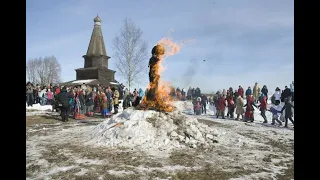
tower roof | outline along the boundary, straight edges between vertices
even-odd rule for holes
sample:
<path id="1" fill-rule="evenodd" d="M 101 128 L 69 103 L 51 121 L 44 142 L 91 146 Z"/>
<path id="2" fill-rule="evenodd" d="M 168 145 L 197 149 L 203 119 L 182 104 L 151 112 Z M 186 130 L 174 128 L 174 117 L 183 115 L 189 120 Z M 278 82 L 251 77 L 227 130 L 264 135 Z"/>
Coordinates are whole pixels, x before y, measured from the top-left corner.
<path id="1" fill-rule="evenodd" d="M 97 15 L 94 19 L 94 28 L 91 37 L 88 49 L 86 55 L 87 56 L 99 56 L 104 55 L 102 56 L 107 56 L 106 50 L 102 33 L 101 26 L 101 18 L 98 16 Z"/>
<path id="2" fill-rule="evenodd" d="M 101 22 L 101 18 L 97 15 L 94 19 L 94 22 Z"/>

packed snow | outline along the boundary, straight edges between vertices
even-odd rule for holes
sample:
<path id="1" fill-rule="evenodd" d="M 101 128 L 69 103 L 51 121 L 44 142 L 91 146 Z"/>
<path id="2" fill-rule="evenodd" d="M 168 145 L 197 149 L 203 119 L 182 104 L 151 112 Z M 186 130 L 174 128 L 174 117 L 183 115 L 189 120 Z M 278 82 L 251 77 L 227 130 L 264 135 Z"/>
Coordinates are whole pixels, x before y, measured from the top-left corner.
<path id="1" fill-rule="evenodd" d="M 92 135 L 92 139 L 89 143 L 110 146 L 121 146 L 141 149 L 147 151 L 152 150 L 148 152 L 155 152 L 154 150 L 159 150 L 161 151 L 170 150 L 178 148 L 183 148 L 187 146 L 195 148 L 198 146 L 208 146 L 214 143 L 215 136 L 217 136 L 215 129 L 211 128 L 204 124 L 198 122 L 195 117 L 191 117 L 181 114 L 181 112 L 177 111 L 167 114 L 154 111 L 135 110 L 130 108 L 123 111 L 124 112 L 114 117 L 109 121 L 105 121 L 94 128 Z M 123 123 L 123 125 L 112 127 L 118 123 Z"/>
<path id="2" fill-rule="evenodd" d="M 96 79 L 88 79 L 86 80 L 78 80 L 71 82 L 74 84 L 80 84 L 85 83 L 89 83 L 95 80 Z"/>
<path id="3" fill-rule="evenodd" d="M 158 151 L 168 151 L 188 147 L 195 148 L 199 147 L 206 148 L 228 137 L 223 137 L 227 132 L 224 130 L 219 132 L 218 130 L 213 127 L 198 122 L 197 118 L 203 117 L 207 117 L 214 114 L 214 107 L 210 106 L 207 107 L 207 115 L 197 116 L 192 115 L 193 113 L 193 106 L 191 102 L 176 101 L 174 104 L 177 110 L 171 113 L 163 113 L 150 110 L 135 110 L 131 108 L 125 110 L 121 113 L 112 117 L 111 119 L 105 121 L 93 128 L 91 139 L 87 144 L 96 145 L 100 145 L 112 147 L 121 147 L 137 148 L 152 153 L 157 154 Z M 263 121 L 258 109 L 255 110 L 255 122 Z M 252 124 L 252 126 L 257 126 L 258 129 L 260 125 L 271 126 L 273 125 L 259 123 L 258 125 Z M 270 122 L 272 115 L 269 111 L 266 115 Z M 231 123 L 243 123 L 236 121 L 231 121 Z M 238 140 L 240 144 L 242 144 L 240 136 Z M 235 142 L 229 142 L 234 145 Z M 280 105 L 279 108 L 281 110 Z"/>
<path id="4" fill-rule="evenodd" d="M 45 105 L 43 106 L 39 104 L 33 104 L 32 108 L 30 105 L 29 108 L 26 104 L 26 116 L 34 116 L 39 115 L 52 114 L 52 105 Z"/>

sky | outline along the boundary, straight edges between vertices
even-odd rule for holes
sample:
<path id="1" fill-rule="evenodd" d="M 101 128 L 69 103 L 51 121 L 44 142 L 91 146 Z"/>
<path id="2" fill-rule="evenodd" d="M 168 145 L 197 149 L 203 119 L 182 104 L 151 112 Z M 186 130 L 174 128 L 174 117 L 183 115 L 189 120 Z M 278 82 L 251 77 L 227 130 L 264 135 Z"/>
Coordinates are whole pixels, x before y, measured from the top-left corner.
<path id="1" fill-rule="evenodd" d="M 112 0 L 57 0 L 53 1 L 33 0 L 28 0 L 26 8 L 26 60 L 34 58 L 55 55 L 62 67 L 61 77 L 63 81 L 75 80 L 76 76 L 75 69 L 84 67 L 84 60 L 82 56 L 86 54 L 94 24 L 93 20 L 98 14 L 102 21 L 101 25 L 107 53 L 109 57 L 109 68 L 117 71 L 113 57 L 114 52 L 112 46 L 113 39 L 117 36 L 125 18 L 130 18 L 143 32 L 142 38 L 147 42 L 151 57 L 151 49 L 161 38 L 168 37 L 170 29 L 174 30 L 170 35 L 174 41 L 179 42 L 192 38 L 196 40 L 182 46 L 180 52 L 167 58 L 162 62 L 166 68 L 161 77 L 176 87 L 184 88 L 193 87 L 200 87 L 202 91 L 208 93 L 230 87 L 237 88 L 240 84 L 245 90 L 249 86 L 253 87 L 256 81 L 261 88 L 265 84 L 271 93 L 277 87 L 283 89 L 285 85 L 289 86 L 294 79 L 294 5 L 292 0 L 200 0 L 163 0 L 159 1 L 141 0 Z M 134 88 L 146 88 L 148 83 L 148 74 L 144 74 L 134 85 Z M 125 83 L 125 79 L 116 72 L 115 79 Z"/>

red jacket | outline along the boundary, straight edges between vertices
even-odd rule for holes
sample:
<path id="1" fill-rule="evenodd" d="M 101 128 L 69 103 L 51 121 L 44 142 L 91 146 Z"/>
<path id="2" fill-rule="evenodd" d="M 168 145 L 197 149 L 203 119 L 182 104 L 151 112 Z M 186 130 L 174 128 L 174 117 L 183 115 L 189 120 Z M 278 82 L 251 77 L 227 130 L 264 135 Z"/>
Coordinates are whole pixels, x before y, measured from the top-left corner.
<path id="1" fill-rule="evenodd" d="M 226 106 L 225 99 L 226 98 L 220 97 L 218 101 L 219 110 L 224 111 Z"/>
<path id="2" fill-rule="evenodd" d="M 238 89 L 238 94 L 243 97 L 244 93 L 244 91 L 242 87 Z"/>
<path id="3" fill-rule="evenodd" d="M 230 103 L 234 100 L 233 99 L 231 96 L 227 96 L 226 98 L 227 104 L 228 102 L 228 107 L 234 107 L 234 103 Z"/>
<path id="4" fill-rule="evenodd" d="M 56 88 L 55 92 L 55 96 L 56 95 L 60 93 L 60 88 L 58 88 L 60 87 Z"/>
<path id="5" fill-rule="evenodd" d="M 262 96 L 264 97 L 260 99 L 260 104 L 259 107 L 260 105 L 260 110 L 266 110 L 267 108 L 266 96 Z"/>

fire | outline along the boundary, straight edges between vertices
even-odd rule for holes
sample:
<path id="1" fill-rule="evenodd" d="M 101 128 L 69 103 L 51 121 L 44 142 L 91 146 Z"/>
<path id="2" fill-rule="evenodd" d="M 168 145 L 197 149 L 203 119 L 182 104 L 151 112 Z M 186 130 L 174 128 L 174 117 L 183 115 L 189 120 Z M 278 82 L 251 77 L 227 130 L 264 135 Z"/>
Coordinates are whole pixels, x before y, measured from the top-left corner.
<path id="1" fill-rule="evenodd" d="M 152 73 L 151 78 L 149 73 L 150 82 L 147 89 L 146 95 L 142 101 L 138 108 L 145 109 L 149 109 L 166 112 L 171 112 L 176 108 L 169 103 L 173 100 L 169 94 L 170 90 L 170 83 L 161 80 L 160 75 L 164 72 L 165 68 L 162 65 L 163 60 L 169 56 L 175 55 L 180 51 L 182 44 L 186 44 L 186 41 L 179 42 L 175 42 L 170 38 L 163 38 L 158 41 L 156 46 L 155 46 L 152 51 L 153 54 L 149 61 L 156 59 L 156 62 L 149 71 Z"/>

